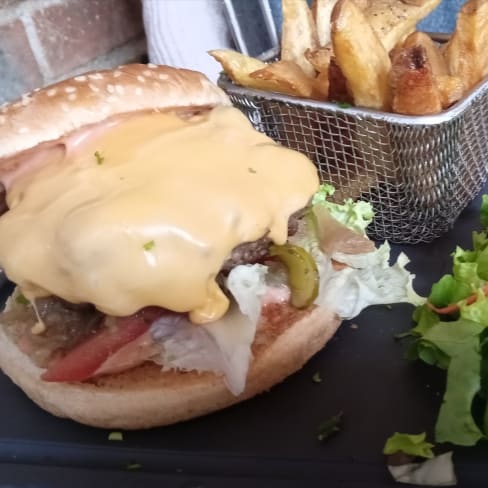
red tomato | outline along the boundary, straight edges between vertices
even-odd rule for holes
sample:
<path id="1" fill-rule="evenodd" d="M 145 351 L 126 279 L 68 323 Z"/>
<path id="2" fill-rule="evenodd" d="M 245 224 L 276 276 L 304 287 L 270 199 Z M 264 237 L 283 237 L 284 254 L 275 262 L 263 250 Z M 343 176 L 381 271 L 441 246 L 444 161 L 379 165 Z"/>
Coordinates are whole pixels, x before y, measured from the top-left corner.
<path id="1" fill-rule="evenodd" d="M 77 345 L 64 356 L 52 362 L 41 377 L 44 381 L 59 382 L 82 381 L 89 379 L 95 372 L 107 359 L 111 355 L 127 344 L 146 332 L 152 323 L 163 314 L 165 310 L 155 307 L 148 307 L 133 315 L 116 319 L 116 326 L 102 328 L 100 332 Z"/>

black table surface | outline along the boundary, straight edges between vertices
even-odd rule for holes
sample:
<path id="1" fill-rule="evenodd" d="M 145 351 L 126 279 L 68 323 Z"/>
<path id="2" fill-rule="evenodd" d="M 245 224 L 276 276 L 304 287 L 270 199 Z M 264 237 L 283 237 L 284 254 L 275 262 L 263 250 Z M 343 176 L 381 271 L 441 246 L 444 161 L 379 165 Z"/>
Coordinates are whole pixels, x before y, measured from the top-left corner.
<path id="1" fill-rule="evenodd" d="M 0 487 L 105 486 L 116 483 L 117 488 L 151 486 L 187 488 L 328 486 L 349 488 L 399 486 L 390 480 L 382 453 L 386 438 L 396 431 L 412 433 L 426 431 L 431 439 L 445 381 L 443 372 L 419 363 L 411 363 L 404 359 L 404 345 L 394 340 L 393 335 L 411 328 L 412 305 L 399 304 L 391 307 L 377 306 L 365 310 L 351 323 L 345 322 L 331 342 L 300 371 L 259 397 L 220 412 L 177 425 L 149 430 L 124 432 L 123 441 L 108 441 L 108 431 L 79 425 L 69 420 L 56 418 L 38 408 L 7 378 L 0 373 Z M 417 274 L 414 284 L 420 294 L 427 294 L 433 282 L 451 269 L 450 254 L 456 246 L 470 247 L 472 230 L 479 228 L 479 196 L 462 214 L 451 231 L 433 243 L 410 246 L 393 246 L 394 254 L 404 250 L 411 259 L 410 269 Z M 473 448 L 454 448 L 454 459 L 460 486 L 488 486 L 487 445 L 481 444 Z M 317 424 L 340 411 L 344 413 L 343 430 L 322 444 L 316 439 Z M 311 377 L 319 371 L 323 382 L 315 383 Z M 10 290 L 6 284 L 2 289 L 2 301 Z M 139 464 L 138 469 L 128 470 L 128 464 Z"/>

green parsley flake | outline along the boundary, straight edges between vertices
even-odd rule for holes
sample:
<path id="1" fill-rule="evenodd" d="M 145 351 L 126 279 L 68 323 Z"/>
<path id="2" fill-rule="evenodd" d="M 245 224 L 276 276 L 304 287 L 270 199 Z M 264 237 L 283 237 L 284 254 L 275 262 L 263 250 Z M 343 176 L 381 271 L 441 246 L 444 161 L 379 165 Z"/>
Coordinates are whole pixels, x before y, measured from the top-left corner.
<path id="1" fill-rule="evenodd" d="M 145 251 L 149 251 L 153 249 L 155 246 L 155 242 L 156 241 L 152 240 L 147 242 L 143 245 L 143 247 Z"/>
<path id="2" fill-rule="evenodd" d="M 320 373 L 318 370 L 317 373 L 316 371 L 312 377 L 312 381 L 315 383 L 320 383 L 322 382 L 322 378 Z"/>
<path id="3" fill-rule="evenodd" d="M 95 151 L 94 155 L 96 159 L 97 164 L 100 165 L 103 163 L 105 158 L 101 154 L 99 151 Z"/>
<path id="4" fill-rule="evenodd" d="M 108 438 L 109 441 L 123 441 L 123 436 L 122 432 L 118 431 L 114 431 L 109 433 Z"/>
<path id="5" fill-rule="evenodd" d="M 337 104 L 339 107 L 345 109 L 350 108 L 353 106 L 349 103 L 345 102 L 337 102 Z"/>
<path id="6" fill-rule="evenodd" d="M 139 463 L 133 462 L 135 463 L 131 463 L 127 464 L 126 469 L 129 470 L 138 470 L 142 468 L 142 465 Z"/>
<path id="7" fill-rule="evenodd" d="M 18 304 L 25 305 L 29 305 L 30 303 L 30 301 L 22 294 L 18 294 L 15 299 Z"/>

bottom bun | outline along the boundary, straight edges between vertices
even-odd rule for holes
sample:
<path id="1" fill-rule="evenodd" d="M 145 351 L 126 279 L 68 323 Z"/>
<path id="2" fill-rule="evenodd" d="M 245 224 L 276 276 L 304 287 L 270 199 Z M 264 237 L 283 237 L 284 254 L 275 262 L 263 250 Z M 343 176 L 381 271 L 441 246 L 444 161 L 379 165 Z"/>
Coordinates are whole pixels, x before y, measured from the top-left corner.
<path id="1" fill-rule="evenodd" d="M 43 371 L 31 362 L 6 335 L 0 326 L 0 367 L 31 399 L 41 407 L 56 416 L 70 418 L 78 422 L 97 427 L 127 429 L 139 429 L 167 425 L 210 413 L 240 402 L 268 389 L 302 367 L 309 358 L 322 348 L 333 335 L 341 323 L 335 312 L 319 307 L 305 311 L 298 311 L 282 305 L 270 305 L 265 318 L 260 323 L 253 346 L 253 358 L 248 375 L 245 390 L 240 396 L 233 396 L 225 386 L 223 379 L 211 373 L 161 371 L 161 367 L 149 362 L 131 370 L 118 374 L 103 376 L 84 383 L 53 383 L 40 380 L 40 375 Z"/>

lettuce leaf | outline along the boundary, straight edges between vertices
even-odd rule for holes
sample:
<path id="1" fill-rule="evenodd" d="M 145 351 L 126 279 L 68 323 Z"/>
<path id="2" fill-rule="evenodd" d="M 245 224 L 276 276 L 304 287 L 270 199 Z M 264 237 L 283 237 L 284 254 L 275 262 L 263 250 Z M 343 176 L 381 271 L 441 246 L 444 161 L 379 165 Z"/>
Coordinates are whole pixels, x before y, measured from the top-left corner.
<path id="1" fill-rule="evenodd" d="M 339 204 L 328 201 L 327 199 L 334 194 L 335 190 L 332 185 L 322 184 L 312 199 L 312 205 L 324 205 L 335 219 L 349 228 L 361 234 L 365 234 L 365 229 L 371 222 L 374 216 L 372 205 L 368 202 L 359 200 L 354 202 L 351 198 L 346 199 L 343 204 Z"/>
<path id="2" fill-rule="evenodd" d="M 409 455 L 423 457 L 429 459 L 435 457 L 432 448 L 434 445 L 426 441 L 426 434 L 425 432 L 418 434 L 408 434 L 395 432 L 392 436 L 387 439 L 383 450 L 383 454 L 388 455 L 394 454 L 398 452 L 402 452 Z"/>

